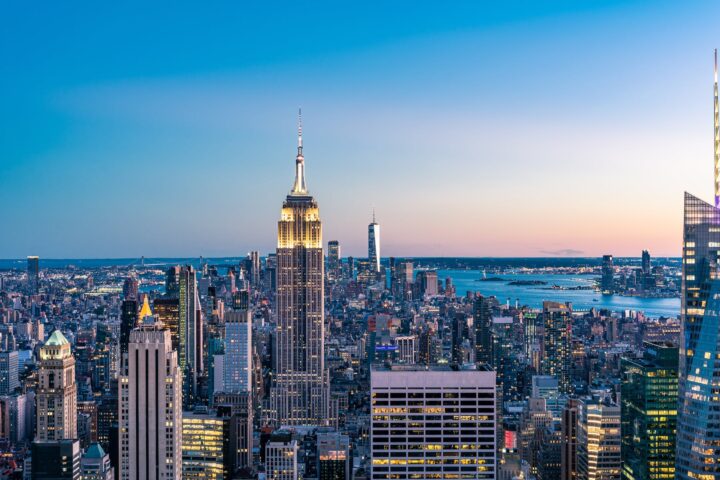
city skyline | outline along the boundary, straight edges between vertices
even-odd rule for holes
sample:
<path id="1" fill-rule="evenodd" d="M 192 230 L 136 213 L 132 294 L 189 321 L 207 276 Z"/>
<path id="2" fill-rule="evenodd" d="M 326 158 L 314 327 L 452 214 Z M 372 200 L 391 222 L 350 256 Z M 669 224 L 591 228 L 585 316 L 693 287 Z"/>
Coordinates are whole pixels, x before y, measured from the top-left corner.
<path id="1" fill-rule="evenodd" d="M 560 1 L 536 7 L 522 2 L 503 8 L 462 5 L 439 13 L 424 4 L 411 11 L 398 6 L 381 19 L 360 9 L 349 23 L 336 9 L 288 11 L 264 33 L 265 21 L 240 34 L 231 22 L 263 19 L 263 11 L 230 12 L 225 20 L 207 12 L 176 11 L 162 41 L 150 36 L 147 21 L 119 26 L 123 11 L 90 11 L 78 14 L 78 37 L 58 38 L 51 46 L 29 38 L 20 29 L 29 22 L 46 28 L 45 36 L 57 33 L 50 20 L 69 12 L 56 5 L 36 14 L 11 10 L 1 43 L 25 43 L 4 67 L 14 72 L 0 80 L 9 107 L 0 119 L 7 150 L 0 161 L 5 173 L 0 181 L 0 203 L 7 206 L 5 221 L 16 229 L 0 240 L 0 257 L 107 258 L 234 256 L 253 250 L 272 252 L 274 199 L 287 192 L 296 107 L 305 108 L 306 151 L 311 179 L 307 189 L 324 205 L 325 238 L 339 240 L 346 255 L 365 256 L 367 217 L 375 206 L 382 229 L 384 256 L 634 256 L 646 248 L 656 256 L 680 255 L 683 189 L 712 199 L 712 186 L 704 173 L 713 154 L 710 120 L 712 113 L 712 23 L 717 7 L 708 2 L 680 7 L 667 2 L 599 2 L 581 7 Z M 182 26 L 198 22 L 207 37 L 193 49 L 181 38 Z M 129 26 L 139 37 L 124 50 L 113 32 Z M 84 33 L 97 36 L 92 46 L 80 41 Z M 204 22 L 218 22 L 211 35 Z M 84 22 L 94 13 L 98 22 Z M 193 218 L 190 230 L 183 218 Z"/>

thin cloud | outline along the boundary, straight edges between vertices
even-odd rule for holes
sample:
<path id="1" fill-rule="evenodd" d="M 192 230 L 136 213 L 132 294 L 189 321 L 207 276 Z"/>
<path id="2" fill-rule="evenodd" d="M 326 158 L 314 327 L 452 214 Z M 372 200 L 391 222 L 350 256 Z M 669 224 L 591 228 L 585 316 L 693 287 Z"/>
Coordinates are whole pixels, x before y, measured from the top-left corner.
<path id="1" fill-rule="evenodd" d="M 570 248 L 565 249 L 551 250 L 540 250 L 540 253 L 545 254 L 556 256 L 579 256 L 584 254 L 584 251 Z"/>

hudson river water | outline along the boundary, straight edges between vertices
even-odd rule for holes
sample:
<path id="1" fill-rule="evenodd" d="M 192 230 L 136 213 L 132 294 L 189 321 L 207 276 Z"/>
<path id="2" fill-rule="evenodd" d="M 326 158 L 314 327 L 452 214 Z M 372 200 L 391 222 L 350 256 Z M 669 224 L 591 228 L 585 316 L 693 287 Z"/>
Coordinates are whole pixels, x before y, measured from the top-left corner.
<path id="1" fill-rule="evenodd" d="M 541 308 L 544 301 L 572 302 L 574 310 L 586 310 L 593 308 L 604 308 L 619 312 L 630 310 L 640 311 L 651 317 L 678 317 L 680 308 L 680 298 L 645 298 L 614 295 L 602 295 L 594 290 L 570 290 L 552 289 L 553 284 L 562 287 L 593 286 L 597 277 L 592 275 L 532 274 L 488 274 L 488 277 L 499 277 L 506 281 L 478 281 L 482 276 L 482 272 L 475 270 L 438 270 L 438 278 L 443 281 L 447 277 L 451 277 L 458 295 L 464 295 L 468 291 L 476 291 L 486 295 L 494 295 L 503 303 L 509 298 L 512 305 L 518 298 L 521 305 L 527 305 L 534 308 Z M 509 281 L 535 281 L 546 281 L 546 285 L 508 285 Z"/>

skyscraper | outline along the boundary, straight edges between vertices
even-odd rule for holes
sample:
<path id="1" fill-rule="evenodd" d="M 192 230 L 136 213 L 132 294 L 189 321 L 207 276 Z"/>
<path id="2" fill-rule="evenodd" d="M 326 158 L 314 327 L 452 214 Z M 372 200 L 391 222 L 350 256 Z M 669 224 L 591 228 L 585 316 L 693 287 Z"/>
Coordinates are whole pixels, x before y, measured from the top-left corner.
<path id="1" fill-rule="evenodd" d="M 720 365 L 713 361 L 720 353 L 720 338 L 717 334 L 720 323 L 720 282 L 718 278 L 718 258 L 720 254 L 720 210 L 685 192 L 682 289 L 681 306 L 681 339 L 679 365 L 679 396 L 677 434 L 676 474 L 678 479 L 705 478 L 700 476 L 705 474 L 709 478 L 720 475 L 720 454 L 716 453 L 716 439 L 720 437 L 720 424 L 714 420 L 714 406 L 718 401 L 715 384 L 720 373 Z"/>
<path id="2" fill-rule="evenodd" d="M 601 290 L 603 294 L 612 294 L 614 290 L 614 276 L 613 255 L 605 255 L 602 257 L 601 276 Z"/>
<path id="3" fill-rule="evenodd" d="M 180 269 L 179 278 L 179 295 L 178 356 L 180 369 L 183 373 L 183 405 L 187 407 L 194 404 L 198 396 L 198 379 L 203 371 L 203 315 L 198 293 L 196 272 L 192 266 L 186 265 Z"/>
<path id="4" fill-rule="evenodd" d="M 612 403 L 606 398 L 593 397 L 582 400 L 579 406 L 577 441 L 577 480 L 619 480 L 621 467 L 621 440 L 620 407 Z"/>
<path id="5" fill-rule="evenodd" d="M 373 212 L 373 220 L 368 226 L 368 259 L 371 265 L 373 271 L 379 274 L 380 270 L 380 225 L 376 222 L 374 209 Z"/>
<path id="6" fill-rule="evenodd" d="M 562 414 L 561 428 L 562 432 L 561 447 L 561 465 L 560 480 L 575 480 L 577 477 L 577 437 L 578 417 L 579 401 L 576 399 L 568 399 Z"/>
<path id="7" fill-rule="evenodd" d="M 133 300 L 124 299 L 122 303 L 121 308 L 119 346 L 120 344 L 121 361 L 123 355 L 127 353 L 127 350 L 129 341 L 130 333 L 137 323 L 138 313 L 138 304 L 137 299 Z"/>
<path id="8" fill-rule="evenodd" d="M 543 315 L 545 328 L 544 337 L 544 348 L 545 354 L 542 360 L 542 374 L 547 375 L 554 375 L 558 380 L 558 386 L 560 393 L 567 394 L 573 393 L 570 378 L 570 372 L 572 345 L 572 310 L 570 304 L 546 301 L 543 305 Z"/>
<path id="9" fill-rule="evenodd" d="M 77 438 L 77 394 L 75 378 L 75 360 L 72 354 L 70 344 L 59 330 L 55 330 L 40 351 L 40 367 L 38 373 L 38 384 L 36 400 L 37 404 L 37 431 L 36 440 L 41 441 L 50 441 Z"/>
<path id="10" fill-rule="evenodd" d="M 277 316 L 274 356 L 275 383 L 271 395 L 271 404 L 277 419 L 288 425 L 309 424 L 323 424 L 327 419 L 328 384 L 324 363 L 324 261 L 322 241 L 322 229 L 317 201 L 309 194 L 305 182 L 301 125 L 299 129 L 295 182 L 293 188 L 283 204 L 278 229 L 276 288 Z"/>
<path id="11" fill-rule="evenodd" d="M 119 382 L 120 388 L 119 424 L 120 438 L 120 479 L 125 480 L 152 480 L 181 478 L 182 458 L 181 444 L 182 412 L 181 407 L 182 375 L 178 365 L 177 354 L 172 348 L 171 333 L 152 316 L 145 316 L 131 333 L 128 351 L 128 361 Z"/>
<path id="12" fill-rule="evenodd" d="M 229 311 L 225 313 L 225 348 L 223 370 L 223 391 L 229 393 L 251 392 L 252 388 L 252 370 L 251 366 L 252 354 L 252 328 L 251 313 L 248 309 L 240 311 Z"/>
<path id="13" fill-rule="evenodd" d="M 229 471 L 230 462 L 228 458 L 231 454 L 230 445 L 230 418 L 220 417 L 211 412 L 205 411 L 197 412 L 184 412 L 182 422 L 182 480 L 222 480 L 229 477 L 233 472 Z"/>
<path id="14" fill-rule="evenodd" d="M 495 375 L 494 371 L 470 370 L 452 370 L 446 367 L 429 367 L 395 366 L 389 369 L 381 368 L 371 371 L 371 436 L 372 478 L 414 479 L 449 478 L 496 479 L 496 424 Z"/>
<path id="15" fill-rule="evenodd" d="M 646 250 L 642 250 L 641 268 L 644 275 L 647 275 L 651 273 L 651 257 L 648 251 Z"/>
<path id="16" fill-rule="evenodd" d="M 18 351 L 10 351 L 0 352 L 0 396 L 10 395 L 20 386 L 19 381 L 19 370 Z"/>
<path id="17" fill-rule="evenodd" d="M 39 291 L 39 256 L 27 256 L 27 265 L 28 287 L 31 294 L 37 294 Z"/>
<path id="18" fill-rule="evenodd" d="M 473 327 L 475 335 L 475 361 L 484 364 L 492 364 L 493 356 L 492 348 L 493 344 L 492 339 L 492 316 L 489 299 L 481 295 L 477 295 L 473 304 Z"/>
<path id="19" fill-rule="evenodd" d="M 675 462 L 678 357 L 678 349 L 675 345 L 646 343 L 643 358 L 622 358 L 621 363 L 621 377 L 622 383 L 621 396 L 622 450 L 622 474 L 624 479 L 631 480 L 639 479 L 656 480 L 674 478 Z"/>
<path id="20" fill-rule="evenodd" d="M 123 298 L 126 300 L 132 300 L 137 301 L 139 297 L 139 282 L 137 278 L 134 274 L 130 274 L 124 281 L 123 286 Z"/>
<path id="21" fill-rule="evenodd" d="M 720 375 L 720 364 L 715 360 L 720 354 L 720 337 L 718 333 L 720 322 L 720 286 L 718 262 L 720 255 L 720 149 L 720 123 L 718 107 L 717 54 L 716 49 L 714 75 L 714 193 L 715 207 L 685 192 L 684 203 L 683 259 L 681 305 L 681 328 L 679 356 L 676 465 L 676 478 L 682 480 L 720 477 L 720 456 L 717 443 L 720 436 L 720 424 L 717 420 L 716 406 L 720 400 L 717 391 L 717 380 Z"/>
<path id="22" fill-rule="evenodd" d="M 333 279 L 338 278 L 340 270 L 341 253 L 341 249 L 339 241 L 335 240 L 328 241 L 328 273 Z"/>

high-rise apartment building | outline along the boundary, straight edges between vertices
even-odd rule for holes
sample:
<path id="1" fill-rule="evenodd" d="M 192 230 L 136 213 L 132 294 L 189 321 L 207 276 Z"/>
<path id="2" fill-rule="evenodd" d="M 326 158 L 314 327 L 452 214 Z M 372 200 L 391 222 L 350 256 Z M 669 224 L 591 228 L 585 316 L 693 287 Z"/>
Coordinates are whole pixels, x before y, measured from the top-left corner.
<path id="1" fill-rule="evenodd" d="M 657 480 L 674 478 L 675 463 L 678 357 L 678 347 L 670 344 L 655 344 L 646 342 L 644 356 L 640 358 L 622 358 L 621 363 L 621 377 L 622 467 L 623 478 L 629 480 L 643 479 Z"/>
<path id="2" fill-rule="evenodd" d="M 28 289 L 31 294 L 37 294 L 39 291 L 39 256 L 27 256 L 27 275 Z"/>
<path id="3" fill-rule="evenodd" d="M 183 373 L 183 406 L 188 407 L 194 404 L 198 397 L 198 380 L 203 372 L 203 314 L 198 292 L 196 272 L 192 266 L 187 265 L 180 268 L 179 279 L 179 302 L 178 315 L 179 319 L 178 332 L 178 357 L 180 369 Z"/>
<path id="4" fill-rule="evenodd" d="M 578 414 L 577 447 L 577 480 L 620 480 L 621 470 L 621 436 L 620 407 L 607 399 L 595 396 L 581 400 L 579 405 Z"/>
<path id="5" fill-rule="evenodd" d="M 475 362 L 491 365 L 493 359 L 493 355 L 492 348 L 493 344 L 492 337 L 492 312 L 488 298 L 478 294 L 473 301 L 473 325 L 475 340 Z"/>
<path id="6" fill-rule="evenodd" d="M 144 318 L 141 324 L 131 332 L 128 353 L 128 362 L 119 380 L 120 479 L 125 480 L 153 480 L 181 478 L 182 462 L 181 440 L 182 436 L 182 375 L 178 365 L 177 354 L 172 348 L 171 334 L 153 316 Z"/>
<path id="7" fill-rule="evenodd" d="M 229 393 L 252 392 L 252 319 L 250 310 L 242 310 L 240 311 L 229 311 L 225 313 L 225 329 L 223 371 L 223 391 Z"/>
<path id="8" fill-rule="evenodd" d="M 437 271 L 431 270 L 424 270 L 418 272 L 416 281 L 419 295 L 429 297 L 438 295 L 438 282 Z"/>
<path id="9" fill-rule="evenodd" d="M 322 424 L 327 420 L 328 389 L 329 383 L 324 364 L 324 262 L 322 239 L 322 226 L 319 215 L 318 203 L 308 192 L 305 181 L 302 133 L 299 129 L 295 182 L 293 188 L 283 204 L 278 230 L 276 285 L 277 318 L 274 354 L 274 384 L 271 394 L 271 404 L 277 420 L 287 425 Z"/>
<path id="10" fill-rule="evenodd" d="M 135 274 L 131 274 L 124 280 L 123 287 L 123 299 L 128 300 L 139 301 L 139 282 L 137 277 Z"/>
<path id="11" fill-rule="evenodd" d="M 575 480 L 577 477 L 577 437 L 579 401 L 576 399 L 568 399 L 562 413 L 561 428 L 562 433 L 561 444 L 561 461 L 560 480 Z"/>
<path id="12" fill-rule="evenodd" d="M 371 266 L 371 268 L 376 274 L 380 274 L 380 225 L 375 220 L 375 214 L 373 210 L 373 220 L 368 226 L 368 260 Z"/>
<path id="13" fill-rule="evenodd" d="M 650 254 L 647 250 L 643 250 L 642 253 L 641 261 L 641 265 L 642 273 L 646 275 L 650 274 L 651 272 L 651 258 Z"/>
<path id="14" fill-rule="evenodd" d="M 603 294 L 612 294 L 614 291 L 614 274 L 613 255 L 605 255 L 602 257 L 601 276 L 601 290 Z"/>
<path id="15" fill-rule="evenodd" d="M 328 274 L 331 278 L 335 279 L 340 276 L 341 260 L 341 249 L 339 241 L 335 240 L 328 241 L 328 249 L 327 260 Z"/>
<path id="16" fill-rule="evenodd" d="M 496 400 L 495 372 L 479 370 L 455 370 L 445 367 L 429 367 L 395 366 L 390 368 L 374 369 L 371 373 L 371 435 L 372 479 L 457 478 L 496 479 Z"/>
<path id="17" fill-rule="evenodd" d="M 51 441 L 77 438 L 77 389 L 75 379 L 75 360 L 72 353 L 70 344 L 60 330 L 55 330 L 40 351 L 40 364 L 38 372 L 38 386 L 36 394 L 37 421 L 37 430 L 36 441 Z"/>
<path id="18" fill-rule="evenodd" d="M 572 390 L 570 375 L 572 344 L 572 309 L 570 304 L 546 301 L 543 305 L 544 331 L 544 356 L 542 360 L 542 374 L 547 375 L 554 375 L 558 380 L 558 390 L 564 394 L 570 394 Z"/>

